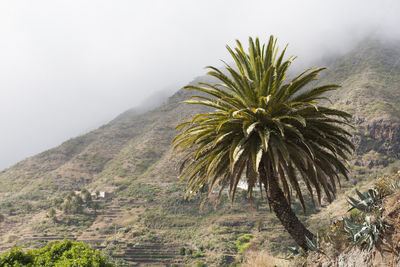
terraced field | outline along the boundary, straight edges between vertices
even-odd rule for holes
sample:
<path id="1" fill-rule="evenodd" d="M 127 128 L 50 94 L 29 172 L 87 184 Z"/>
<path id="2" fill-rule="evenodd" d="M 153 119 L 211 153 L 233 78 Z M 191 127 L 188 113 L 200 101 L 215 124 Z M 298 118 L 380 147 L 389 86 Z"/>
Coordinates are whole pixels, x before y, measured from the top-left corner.
<path id="1" fill-rule="evenodd" d="M 121 234 L 117 233 L 117 229 L 111 234 L 99 235 L 91 226 L 79 235 L 66 231 L 61 230 L 56 233 L 47 234 L 43 234 L 33 231 L 25 232 L 19 238 L 19 243 L 27 244 L 32 243 L 44 245 L 48 242 L 57 241 L 61 241 L 65 239 L 81 241 L 100 251 L 106 249 L 111 243 L 116 249 L 111 256 L 117 259 L 122 259 L 130 265 L 135 266 L 141 265 L 162 266 L 173 264 L 178 264 L 182 262 L 183 258 L 179 253 L 179 248 L 183 245 L 179 244 L 148 243 L 137 245 L 133 245 L 127 237 L 121 239 Z M 116 225 L 118 221 L 126 215 L 126 211 L 120 207 L 128 204 L 136 206 L 146 204 L 141 202 L 131 202 L 123 198 L 108 202 L 105 200 L 97 201 L 105 206 L 104 212 L 98 212 L 94 225 L 96 225 L 97 220 L 101 218 L 102 222 L 108 225 Z M 13 246 L 0 246 L 0 253 L 9 250 Z M 7 225 L 3 223 L 3 227 Z"/>

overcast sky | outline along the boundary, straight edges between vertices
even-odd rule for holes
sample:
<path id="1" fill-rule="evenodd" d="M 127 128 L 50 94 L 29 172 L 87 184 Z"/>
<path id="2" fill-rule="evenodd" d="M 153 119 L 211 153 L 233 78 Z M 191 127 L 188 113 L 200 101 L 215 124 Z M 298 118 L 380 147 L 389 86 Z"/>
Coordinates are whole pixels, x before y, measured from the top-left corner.
<path id="1" fill-rule="evenodd" d="M 127 109 L 137 106 L 145 99 L 161 90 L 174 88 L 178 89 L 196 76 L 204 74 L 204 65 L 220 65 L 220 59 L 229 59 L 224 46 L 237 38 L 246 43 L 248 36 L 258 36 L 266 40 L 271 33 L 278 37 L 281 47 L 289 42 L 289 53 L 299 55 L 298 61 L 303 65 L 328 53 L 342 53 L 351 48 L 355 43 L 371 33 L 398 36 L 400 21 L 400 1 L 364 0 L 356 1 L 298 0 L 288 1 L 180 0 L 140 0 L 68 0 L 63 1 L 51 0 L 0 0 L 0 170 L 27 157 L 57 145 L 69 138 L 82 134 L 101 125 Z"/>

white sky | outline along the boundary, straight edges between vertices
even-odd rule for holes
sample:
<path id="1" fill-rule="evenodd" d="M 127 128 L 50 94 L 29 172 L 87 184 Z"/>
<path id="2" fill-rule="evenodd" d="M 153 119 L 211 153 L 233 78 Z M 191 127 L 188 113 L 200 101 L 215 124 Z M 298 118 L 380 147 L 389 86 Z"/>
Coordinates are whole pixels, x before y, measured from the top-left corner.
<path id="1" fill-rule="evenodd" d="M 327 53 L 344 52 L 368 34 L 377 33 L 398 37 L 400 32 L 400 1 L 371 0 L 297 1 L 175 0 L 146 1 L 128 0 L 46 0 L 0 0 L 0 169 L 32 155 L 59 144 L 67 139 L 86 132 L 106 122 L 122 112 L 137 105 L 158 91 L 173 87 L 177 90 L 196 76 L 204 74 L 203 67 L 207 65 L 220 65 L 219 59 L 230 60 L 224 46 L 239 38 L 245 44 L 249 36 L 259 36 L 265 40 L 274 33 L 282 47 L 289 42 L 289 53 L 299 55 L 299 62 L 306 65 L 307 61 L 319 58 Z"/>

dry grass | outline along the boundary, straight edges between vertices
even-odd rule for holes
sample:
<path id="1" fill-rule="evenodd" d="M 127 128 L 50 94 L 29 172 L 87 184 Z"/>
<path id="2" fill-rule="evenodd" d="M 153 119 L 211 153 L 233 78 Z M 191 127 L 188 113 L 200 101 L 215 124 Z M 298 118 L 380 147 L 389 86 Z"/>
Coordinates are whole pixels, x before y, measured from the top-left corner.
<path id="1" fill-rule="evenodd" d="M 247 253 L 246 254 L 246 260 L 242 267 L 284 267 L 289 266 L 287 260 L 277 258 L 269 254 L 268 252 L 264 251 L 251 251 Z"/>

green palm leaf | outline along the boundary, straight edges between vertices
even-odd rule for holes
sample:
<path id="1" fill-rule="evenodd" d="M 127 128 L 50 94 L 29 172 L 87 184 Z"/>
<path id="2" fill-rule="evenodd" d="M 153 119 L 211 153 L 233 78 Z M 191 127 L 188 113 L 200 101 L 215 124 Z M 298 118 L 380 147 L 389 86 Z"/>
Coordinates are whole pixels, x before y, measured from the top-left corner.
<path id="1" fill-rule="evenodd" d="M 282 190 L 288 205 L 293 191 L 305 210 L 303 191 L 308 191 L 312 198 L 316 197 L 320 203 L 323 191 L 330 201 L 336 195 L 336 186 L 340 175 L 347 178 L 347 169 L 344 163 L 354 147 L 349 138 L 351 136 L 345 128 L 349 125 L 350 114 L 322 105 L 318 101 L 326 98 L 324 93 L 338 89 L 339 85 L 326 85 L 313 88 L 309 86 L 325 68 L 308 69 L 289 81 L 287 72 L 294 58 L 285 59 L 286 48 L 279 54 L 276 45 L 276 39 L 271 36 L 268 43 L 261 46 L 258 38 L 249 40 L 248 54 L 238 40 L 236 48 L 226 47 L 236 65 L 226 64 L 224 72 L 210 65 L 208 74 L 218 80 L 217 84 L 202 83 L 198 85 L 189 85 L 184 88 L 202 93 L 183 102 L 191 104 L 202 105 L 211 108 L 210 112 L 201 114 L 178 126 L 179 133 L 172 143 L 177 155 L 184 153 L 182 157 L 180 179 L 186 179 L 188 192 L 195 192 L 205 184 L 209 184 L 209 194 L 219 186 L 221 192 L 228 185 L 233 199 L 240 179 L 246 180 L 249 186 L 248 195 L 252 197 L 254 185 L 262 184 L 268 199 L 273 205 L 284 204 L 281 200 L 277 201 L 273 196 L 279 198 L 276 191 Z M 304 248 L 308 249 L 304 238 Z"/>

